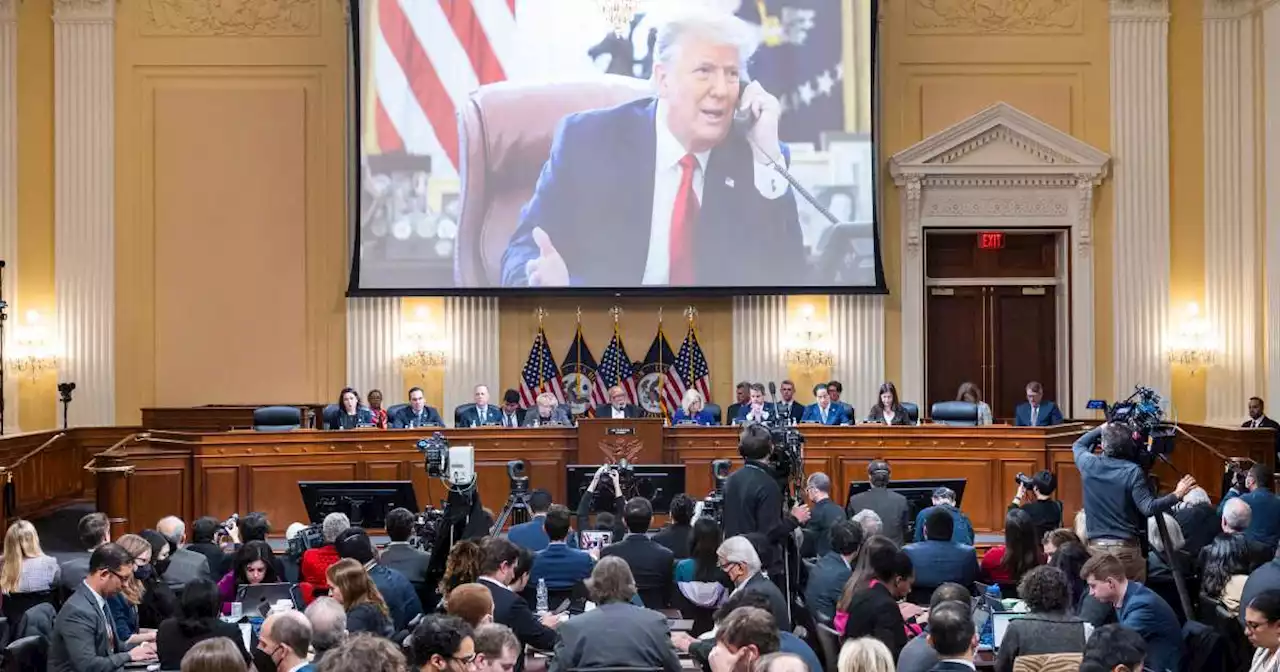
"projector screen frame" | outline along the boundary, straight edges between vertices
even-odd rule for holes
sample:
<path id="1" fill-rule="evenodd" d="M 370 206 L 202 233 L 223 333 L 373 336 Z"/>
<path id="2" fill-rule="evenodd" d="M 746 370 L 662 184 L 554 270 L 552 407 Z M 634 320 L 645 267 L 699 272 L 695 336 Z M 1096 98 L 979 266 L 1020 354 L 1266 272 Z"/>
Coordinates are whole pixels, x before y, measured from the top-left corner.
<path id="1" fill-rule="evenodd" d="M 880 150 L 880 48 L 878 12 L 881 0 L 869 0 L 870 48 L 870 75 L 872 204 L 873 208 L 872 235 L 875 264 L 875 285 L 820 285 L 676 286 L 589 287 L 583 286 L 549 287 L 456 287 L 366 288 L 360 286 L 361 258 L 360 194 L 363 108 L 362 99 L 362 27 L 361 0 L 342 0 L 350 17 L 347 45 L 349 70 L 347 131 L 349 135 L 350 158 L 347 162 L 348 242 L 351 254 L 346 297 L 445 297 L 490 296 L 501 298 L 521 298 L 535 296 L 564 297 L 646 297 L 669 298 L 694 296 L 701 297 L 826 294 L 831 295 L 888 295 L 883 252 L 884 192 L 882 188 L 882 154 Z M 797 202 L 804 197 L 796 193 Z"/>

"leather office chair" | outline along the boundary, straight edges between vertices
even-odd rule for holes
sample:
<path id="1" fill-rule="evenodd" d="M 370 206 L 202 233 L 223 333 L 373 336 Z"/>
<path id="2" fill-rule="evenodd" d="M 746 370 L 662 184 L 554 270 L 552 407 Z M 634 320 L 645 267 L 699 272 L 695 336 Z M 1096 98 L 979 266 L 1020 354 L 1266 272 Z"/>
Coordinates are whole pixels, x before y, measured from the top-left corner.
<path id="1" fill-rule="evenodd" d="M 945 401 L 937 402 L 932 405 L 930 418 L 936 423 L 957 426 L 978 426 L 978 406 L 974 403 L 959 401 Z"/>
<path id="2" fill-rule="evenodd" d="M 458 405 L 454 411 L 454 427 L 461 427 L 463 423 L 462 418 L 463 415 L 467 410 L 475 408 L 476 404 L 473 402 Z"/>
<path id="3" fill-rule="evenodd" d="M 565 115 L 591 109 L 608 108 L 653 94 L 649 82 L 625 76 L 611 75 L 584 81 L 547 84 L 497 83 L 480 87 L 459 110 L 461 208 L 455 260 L 455 279 L 461 287 L 491 287 L 500 285 L 502 256 L 517 225 L 521 210 L 531 196 L 550 149 L 555 130 Z"/>
<path id="4" fill-rule="evenodd" d="M 394 421 L 393 419 L 402 409 L 410 407 L 408 403 L 399 403 L 386 408 L 385 410 L 387 414 L 388 423 L 388 427 L 390 427 Z"/>
<path id="5" fill-rule="evenodd" d="M 901 402 L 901 405 L 906 412 L 911 424 L 918 424 L 919 420 L 919 407 L 916 403 L 908 402 Z"/>
<path id="6" fill-rule="evenodd" d="M 4 672 L 35 672 L 47 670 L 47 655 L 48 643 L 45 637 L 38 635 L 33 635 L 16 640 L 8 644 L 4 650 Z"/>
<path id="7" fill-rule="evenodd" d="M 340 411 L 338 404 L 327 404 L 324 408 L 321 415 L 321 424 L 319 429 L 326 429 L 337 420 Z"/>
<path id="8" fill-rule="evenodd" d="M 289 431 L 300 428 L 302 423 L 302 415 L 299 408 L 287 406 L 268 406 L 255 409 L 253 415 L 253 430 L 258 431 Z"/>
<path id="9" fill-rule="evenodd" d="M 717 425 L 723 424 L 723 412 L 721 408 L 718 404 L 710 403 L 704 403 L 704 410 L 710 413 L 713 417 Z"/>
<path id="10" fill-rule="evenodd" d="M 57 608 L 58 604 L 56 590 L 22 592 L 6 594 L 0 604 L 1 613 L 6 619 L 13 633 L 22 634 L 17 629 L 21 627 L 22 616 L 29 610 L 41 604 L 47 603 Z"/>

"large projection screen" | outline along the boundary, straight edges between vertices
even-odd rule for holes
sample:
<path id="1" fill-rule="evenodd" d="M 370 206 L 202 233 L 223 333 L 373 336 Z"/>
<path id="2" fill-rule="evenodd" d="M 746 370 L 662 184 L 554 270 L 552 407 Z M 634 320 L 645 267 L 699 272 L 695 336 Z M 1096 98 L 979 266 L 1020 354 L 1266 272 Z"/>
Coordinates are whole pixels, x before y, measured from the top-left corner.
<path id="1" fill-rule="evenodd" d="M 597 0 L 351 0 L 357 99 L 355 146 L 358 154 L 350 293 L 391 295 L 550 292 L 846 293 L 886 291 L 879 247 L 875 115 L 875 0 L 642 0 L 631 23 L 616 31 Z"/>

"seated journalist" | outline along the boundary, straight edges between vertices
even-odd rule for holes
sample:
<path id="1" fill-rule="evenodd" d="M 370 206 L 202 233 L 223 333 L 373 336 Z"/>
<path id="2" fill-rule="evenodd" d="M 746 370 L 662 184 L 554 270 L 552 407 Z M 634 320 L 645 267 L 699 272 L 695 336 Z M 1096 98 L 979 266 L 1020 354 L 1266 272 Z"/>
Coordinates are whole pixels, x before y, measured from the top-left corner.
<path id="1" fill-rule="evenodd" d="M 757 42 L 750 25 L 726 12 L 692 11 L 673 18 L 657 28 L 653 73 L 656 95 L 615 107 L 568 115 L 556 130 L 550 154 L 503 257 L 502 286 L 588 286 L 603 287 L 773 284 L 773 280 L 753 268 L 803 269 L 804 251 L 795 198 L 786 180 L 770 166 L 787 160 L 778 135 L 781 103 L 757 83 L 745 85 L 745 66 Z M 740 109 L 754 117 L 753 123 L 734 124 L 734 112 Z M 730 254 L 723 254 L 725 241 L 732 241 Z"/>

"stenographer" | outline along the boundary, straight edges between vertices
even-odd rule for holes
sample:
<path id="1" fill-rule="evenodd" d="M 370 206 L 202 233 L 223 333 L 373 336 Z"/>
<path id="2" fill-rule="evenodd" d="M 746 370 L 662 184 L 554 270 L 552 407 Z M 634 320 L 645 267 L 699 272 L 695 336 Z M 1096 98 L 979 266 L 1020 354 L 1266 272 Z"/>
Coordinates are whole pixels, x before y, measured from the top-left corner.
<path id="1" fill-rule="evenodd" d="M 1083 435 L 1073 446 L 1074 461 L 1082 477 L 1084 507 L 1089 551 L 1096 553 L 1112 553 L 1122 562 L 1128 580 L 1146 581 L 1146 559 L 1140 542 L 1145 535 L 1147 518 L 1170 509 L 1197 484 L 1191 476 L 1183 476 L 1172 494 L 1157 497 L 1151 492 L 1145 471 L 1136 463 L 1136 447 L 1130 428 L 1118 423 L 1106 423 Z M 1101 438 L 1102 454 L 1094 455 L 1093 448 Z"/>

